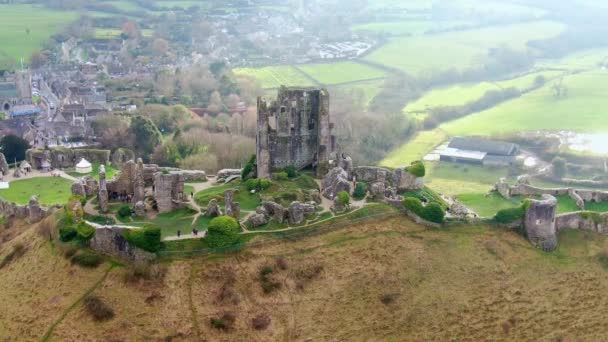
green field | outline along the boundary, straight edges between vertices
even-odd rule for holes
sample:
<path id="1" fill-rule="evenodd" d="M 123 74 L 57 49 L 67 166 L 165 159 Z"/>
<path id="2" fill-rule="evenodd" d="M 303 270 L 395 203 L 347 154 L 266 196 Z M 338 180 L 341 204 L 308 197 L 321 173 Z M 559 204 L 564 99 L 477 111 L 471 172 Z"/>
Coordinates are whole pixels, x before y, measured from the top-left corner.
<path id="1" fill-rule="evenodd" d="M 256 78 L 265 89 L 271 89 L 278 88 L 282 85 L 289 86 L 315 86 L 316 84 L 302 72 L 293 66 L 271 66 L 273 67 L 251 68 L 238 68 L 233 70 L 235 74 L 248 75 Z"/>
<path id="2" fill-rule="evenodd" d="M 366 108 L 370 103 L 380 92 L 384 83 L 384 80 L 374 80 L 372 81 L 366 81 L 342 85 L 333 86 L 329 88 L 330 94 L 333 94 L 334 91 L 338 91 L 343 92 L 350 94 L 354 101 L 360 101 L 359 107 Z"/>
<path id="3" fill-rule="evenodd" d="M 551 88 L 554 82 L 549 82 L 546 86 L 521 97 L 501 104 L 488 110 L 473 114 L 445 124 L 440 127 L 453 136 L 458 135 L 487 135 L 536 130 L 572 130 L 582 132 L 608 132 L 608 118 L 602 109 L 608 105 L 608 72 L 602 71 L 594 71 L 569 76 L 564 78 L 564 84 L 568 90 L 567 98 L 556 99 Z"/>
<path id="4" fill-rule="evenodd" d="M 469 193 L 456 196 L 457 200 L 475 212 L 481 217 L 494 217 L 499 210 L 517 207 L 521 205 L 521 199 L 517 198 L 513 198 L 509 200 L 496 193 L 486 194 L 488 193 L 479 193 L 475 194 Z"/>
<path id="5" fill-rule="evenodd" d="M 407 105 L 404 109 L 404 113 L 411 115 L 420 115 L 425 116 L 428 111 L 434 108 L 446 107 L 463 106 L 469 103 L 480 100 L 488 91 L 511 88 L 515 88 L 521 91 L 525 91 L 534 87 L 535 79 L 540 76 L 544 77 L 547 82 L 565 73 L 561 71 L 545 71 L 541 72 L 534 72 L 523 76 L 496 82 L 484 82 L 469 84 L 459 84 L 432 90 L 426 93 L 419 99 Z"/>
<path id="6" fill-rule="evenodd" d="M 12 181 L 9 189 L 0 190 L 0 197 L 8 201 L 23 205 L 27 204 L 29 200 L 33 195 L 37 195 L 41 204 L 48 205 L 60 204 L 61 205 L 65 204 L 71 196 L 71 187 L 72 181 L 63 178 L 55 177 L 37 177 L 28 179 Z"/>
<path id="7" fill-rule="evenodd" d="M 507 170 L 495 168 L 487 168 L 471 165 L 464 165 L 453 163 L 426 162 L 427 174 L 425 178 L 426 185 L 435 191 L 442 194 L 453 196 L 470 193 L 484 194 L 490 191 L 499 179 L 507 176 Z"/>
<path id="8" fill-rule="evenodd" d="M 431 131 L 423 131 L 419 132 L 408 142 L 399 148 L 391 152 L 380 164 L 389 167 L 400 167 L 405 165 L 409 165 L 412 161 L 422 160 L 424 156 L 447 139 L 447 135 L 442 130 L 436 129 Z"/>
<path id="9" fill-rule="evenodd" d="M 320 83 L 327 85 L 353 82 L 357 81 L 379 79 L 384 78 L 386 75 L 384 71 L 380 69 L 355 62 L 349 62 L 342 62 L 323 64 L 310 64 L 297 66 L 297 68 Z"/>
<path id="10" fill-rule="evenodd" d="M 368 33 L 379 34 L 389 36 L 397 36 L 416 35 L 423 34 L 429 31 L 436 30 L 446 30 L 452 28 L 464 28 L 472 25 L 468 22 L 464 21 L 448 21 L 436 22 L 425 20 L 407 20 L 409 21 L 386 22 L 379 22 L 369 23 L 355 26 L 351 29 L 356 33 Z"/>
<path id="11" fill-rule="evenodd" d="M 435 35 L 408 37 L 391 39 L 387 44 L 364 58 L 368 61 L 395 68 L 416 76 L 425 76 L 425 74 L 439 72 L 451 69 L 464 70 L 487 61 L 488 49 L 504 47 L 520 50 L 526 49 L 526 43 L 531 40 L 547 38 L 555 36 L 564 30 L 565 26 L 559 23 L 548 21 L 538 21 L 526 23 L 491 27 L 473 30 L 451 32 Z"/>
<path id="12" fill-rule="evenodd" d="M 33 53 L 41 49 L 44 43 L 54 34 L 60 31 L 64 26 L 77 19 L 77 14 L 73 12 L 50 10 L 40 5 L 22 4 L 0 4 L 0 43 L 0 68 L 4 63 L 2 61 L 8 59 L 16 63 L 22 58 L 27 62 Z"/>

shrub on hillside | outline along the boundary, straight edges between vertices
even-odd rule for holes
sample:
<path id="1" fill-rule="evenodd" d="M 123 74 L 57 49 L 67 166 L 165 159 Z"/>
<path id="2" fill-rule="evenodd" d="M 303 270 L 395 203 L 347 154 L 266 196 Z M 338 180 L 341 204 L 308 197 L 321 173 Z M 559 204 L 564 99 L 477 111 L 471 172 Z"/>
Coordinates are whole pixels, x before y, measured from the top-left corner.
<path id="1" fill-rule="evenodd" d="M 213 219 L 209 224 L 206 238 L 205 239 L 209 247 L 214 248 L 219 248 L 233 246 L 239 242 L 239 238 L 240 226 L 237 220 L 228 216 L 221 216 Z"/>
<path id="2" fill-rule="evenodd" d="M 422 218 L 423 218 L 428 221 L 440 224 L 444 222 L 445 218 L 445 212 L 443 208 L 437 203 L 435 202 L 431 202 L 425 207 Z"/>
<path id="3" fill-rule="evenodd" d="M 525 213 L 525 209 L 523 205 L 515 208 L 510 208 L 499 210 L 495 216 L 495 221 L 502 224 L 508 224 L 524 218 Z"/>
<path id="4" fill-rule="evenodd" d="M 113 309 L 97 296 L 87 296 L 84 301 L 84 306 L 87 312 L 92 316 L 95 321 L 106 321 L 111 319 L 115 316 Z"/>
<path id="5" fill-rule="evenodd" d="M 356 186 L 354 191 L 353 196 L 355 199 L 359 200 L 363 199 L 366 195 L 367 194 L 366 187 L 366 183 L 362 182 L 358 182 Z"/>
<path id="6" fill-rule="evenodd" d="M 124 277 L 125 282 L 129 283 L 133 283 L 141 281 L 141 280 L 155 282 L 161 282 L 164 278 L 168 269 L 165 265 L 157 264 L 143 263 L 135 264 L 127 268 L 125 272 Z"/>
<path id="7" fill-rule="evenodd" d="M 412 197 L 407 197 L 403 202 L 404 207 L 423 219 L 431 222 L 440 224 L 444 222 L 445 218 L 445 210 L 440 204 L 435 202 L 431 202 L 425 206 L 422 203 L 418 198 Z"/>
<path id="8" fill-rule="evenodd" d="M 74 239 L 77 235 L 78 234 L 76 228 L 72 227 L 74 226 L 72 225 L 68 226 L 65 226 L 60 228 L 59 233 L 60 240 L 64 242 L 68 242 Z"/>
<path id="9" fill-rule="evenodd" d="M 230 330 L 233 326 L 236 320 L 236 316 L 231 312 L 225 312 L 221 317 L 211 318 L 210 321 L 212 327 L 219 330 Z"/>
<path id="10" fill-rule="evenodd" d="M 271 317 L 267 314 L 260 314 L 258 315 L 252 319 L 252 327 L 256 330 L 264 330 L 270 325 L 271 321 Z"/>
<path id="11" fill-rule="evenodd" d="M 287 166 L 286 166 L 283 171 L 287 173 L 288 177 L 289 178 L 293 178 L 297 177 L 297 170 L 295 166 L 291 165 Z"/>
<path id="12" fill-rule="evenodd" d="M 246 189 L 247 187 L 248 191 L 262 191 L 267 189 L 273 184 L 267 179 L 250 179 L 245 182 Z"/>
<path id="13" fill-rule="evenodd" d="M 89 268 L 95 268 L 99 266 L 103 262 L 103 258 L 99 255 L 88 251 L 84 251 L 77 254 L 72 257 L 71 262 L 82 267 Z"/>
<path id="14" fill-rule="evenodd" d="M 96 230 L 91 226 L 82 221 L 76 227 L 77 236 L 80 241 L 88 241 L 94 237 Z"/>
<path id="15" fill-rule="evenodd" d="M 149 252 L 154 253 L 160 249 L 161 245 L 161 232 L 160 228 L 150 225 L 149 225 L 141 229 L 132 229 L 123 231 L 123 236 L 128 243 L 134 246 Z"/>
<path id="16" fill-rule="evenodd" d="M 411 164 L 406 170 L 411 174 L 418 178 L 423 177 L 426 175 L 426 170 L 423 162 L 421 161 L 416 161 Z"/>
<path id="17" fill-rule="evenodd" d="M 123 205 L 118 209 L 117 214 L 120 218 L 126 218 L 131 216 L 132 212 L 131 207 L 127 205 Z"/>
<path id="18" fill-rule="evenodd" d="M 342 206 L 348 206 L 350 203 L 350 196 L 348 192 L 344 191 L 343 191 L 339 193 L 338 194 L 338 203 Z"/>
<path id="19" fill-rule="evenodd" d="M 281 172 L 276 173 L 273 175 L 273 179 L 277 181 L 285 181 L 289 178 L 287 173 L 283 171 Z"/>

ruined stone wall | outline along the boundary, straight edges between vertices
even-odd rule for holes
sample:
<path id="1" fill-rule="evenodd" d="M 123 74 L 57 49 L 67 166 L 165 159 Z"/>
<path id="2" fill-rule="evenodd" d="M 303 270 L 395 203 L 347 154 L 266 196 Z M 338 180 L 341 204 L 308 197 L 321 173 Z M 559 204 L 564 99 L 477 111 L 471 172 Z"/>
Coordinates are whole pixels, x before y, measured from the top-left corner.
<path id="1" fill-rule="evenodd" d="M 12 202 L 5 201 L 0 199 L 0 216 L 8 217 L 12 217 L 20 219 L 27 219 L 29 223 L 37 223 L 51 214 L 54 208 L 54 207 L 48 209 L 41 206 L 34 195 L 29 201 L 27 205 L 18 205 Z"/>
<path id="2" fill-rule="evenodd" d="M 556 228 L 557 232 L 568 229 L 575 229 L 586 230 L 604 234 L 608 234 L 608 213 L 598 214 L 600 213 L 578 212 L 562 214 L 556 217 Z"/>
<path id="3" fill-rule="evenodd" d="M 47 161 L 55 168 L 72 168 L 83 158 L 94 164 L 99 164 L 108 165 L 110 161 L 110 150 L 84 149 L 71 149 L 58 147 L 53 149 L 45 150 L 31 149 L 26 152 L 26 158 L 34 169 L 40 169 L 42 162 Z"/>
<path id="4" fill-rule="evenodd" d="M 304 88 L 292 88 L 280 87 L 277 100 L 270 102 L 258 97 L 258 116 L 256 144 L 258 178 L 269 178 L 272 172 L 291 165 L 300 168 L 311 166 L 315 167 L 321 163 L 328 163 L 330 156 L 335 150 L 335 138 L 332 134 L 333 127 L 330 121 L 329 108 L 329 95 L 326 89 Z"/>
<path id="5" fill-rule="evenodd" d="M 155 184 L 154 197 L 156 201 L 159 214 L 165 213 L 173 211 L 179 208 L 183 205 L 184 196 L 183 192 L 184 190 L 184 182 L 180 174 L 171 174 L 157 173 L 155 176 Z"/>
<path id="6" fill-rule="evenodd" d="M 128 260 L 134 262 L 155 260 L 156 255 L 130 245 L 123 236 L 123 232 L 129 228 L 117 226 L 101 226 L 90 223 L 89 224 L 96 228 L 95 236 L 89 241 L 89 247 L 98 252 Z"/>

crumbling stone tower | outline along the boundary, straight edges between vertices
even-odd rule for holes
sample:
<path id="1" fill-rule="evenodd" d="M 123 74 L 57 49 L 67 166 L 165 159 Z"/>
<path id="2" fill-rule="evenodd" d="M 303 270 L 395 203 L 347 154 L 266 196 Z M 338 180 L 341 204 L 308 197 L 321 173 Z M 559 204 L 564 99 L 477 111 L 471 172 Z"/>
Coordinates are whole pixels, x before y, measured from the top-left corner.
<path id="1" fill-rule="evenodd" d="M 556 220 L 557 204 L 557 200 L 555 197 L 548 195 L 544 195 L 542 200 L 537 200 L 529 199 L 529 204 L 526 210 L 524 220 L 524 225 L 529 240 L 533 245 L 546 251 L 552 251 L 556 249 L 557 245 Z"/>
<path id="2" fill-rule="evenodd" d="M 333 125 L 330 121 L 329 106 L 329 94 L 326 89 L 312 88 L 290 88 L 282 86 L 279 90 L 277 99 L 270 102 L 260 97 L 257 106 L 258 111 L 256 152 L 257 160 L 257 178 L 269 178 L 272 172 L 291 165 L 301 169 L 311 166 L 316 169 L 319 174 L 327 170 L 331 154 L 336 150 L 336 140 L 332 133 Z"/>

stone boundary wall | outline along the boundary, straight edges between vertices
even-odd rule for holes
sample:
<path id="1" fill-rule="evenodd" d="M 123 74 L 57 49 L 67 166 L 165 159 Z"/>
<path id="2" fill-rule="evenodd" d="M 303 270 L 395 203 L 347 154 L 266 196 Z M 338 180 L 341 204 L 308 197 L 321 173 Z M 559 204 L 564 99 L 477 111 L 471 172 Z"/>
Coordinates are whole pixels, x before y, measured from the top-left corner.
<path id="1" fill-rule="evenodd" d="M 105 226 L 86 221 L 86 223 L 96 229 L 95 235 L 89 242 L 89 247 L 94 250 L 100 253 L 116 257 L 134 262 L 151 261 L 156 258 L 156 254 L 148 252 L 134 246 L 131 246 L 123 236 L 124 231 L 132 229 L 137 229 L 137 227 L 133 227 L 116 225 Z"/>
<path id="2" fill-rule="evenodd" d="M 580 211 L 581 212 L 576 212 L 558 215 L 556 217 L 556 229 L 558 232 L 563 230 L 570 229 L 574 230 L 578 229 L 591 231 L 603 234 L 608 234 L 608 213 L 603 213 L 603 214 Z"/>
<path id="3" fill-rule="evenodd" d="M 568 195 L 576 202 L 578 207 L 583 211 L 585 202 L 594 202 L 598 203 L 608 201 L 608 191 L 588 190 L 583 189 L 561 188 L 543 188 L 532 186 L 532 185 L 520 182 L 513 186 L 508 185 L 503 179 L 498 183 L 497 183 L 494 189 L 504 197 L 508 199 L 512 196 L 523 196 L 527 197 L 532 196 L 537 196 L 550 195 L 555 197 Z"/>
<path id="4" fill-rule="evenodd" d="M 47 150 L 31 149 L 26 152 L 26 160 L 31 164 L 34 169 L 40 169 L 42 162 L 46 160 L 55 168 L 69 168 L 73 167 L 83 158 L 92 163 L 96 163 L 105 165 L 109 165 L 111 150 L 87 149 L 52 148 Z"/>
<path id="5" fill-rule="evenodd" d="M 50 215 L 56 207 L 45 208 L 40 205 L 35 197 L 32 197 L 27 205 L 20 205 L 0 199 L 0 215 L 7 217 L 14 217 L 20 219 L 27 219 L 29 223 L 33 224 L 39 222 Z"/>

